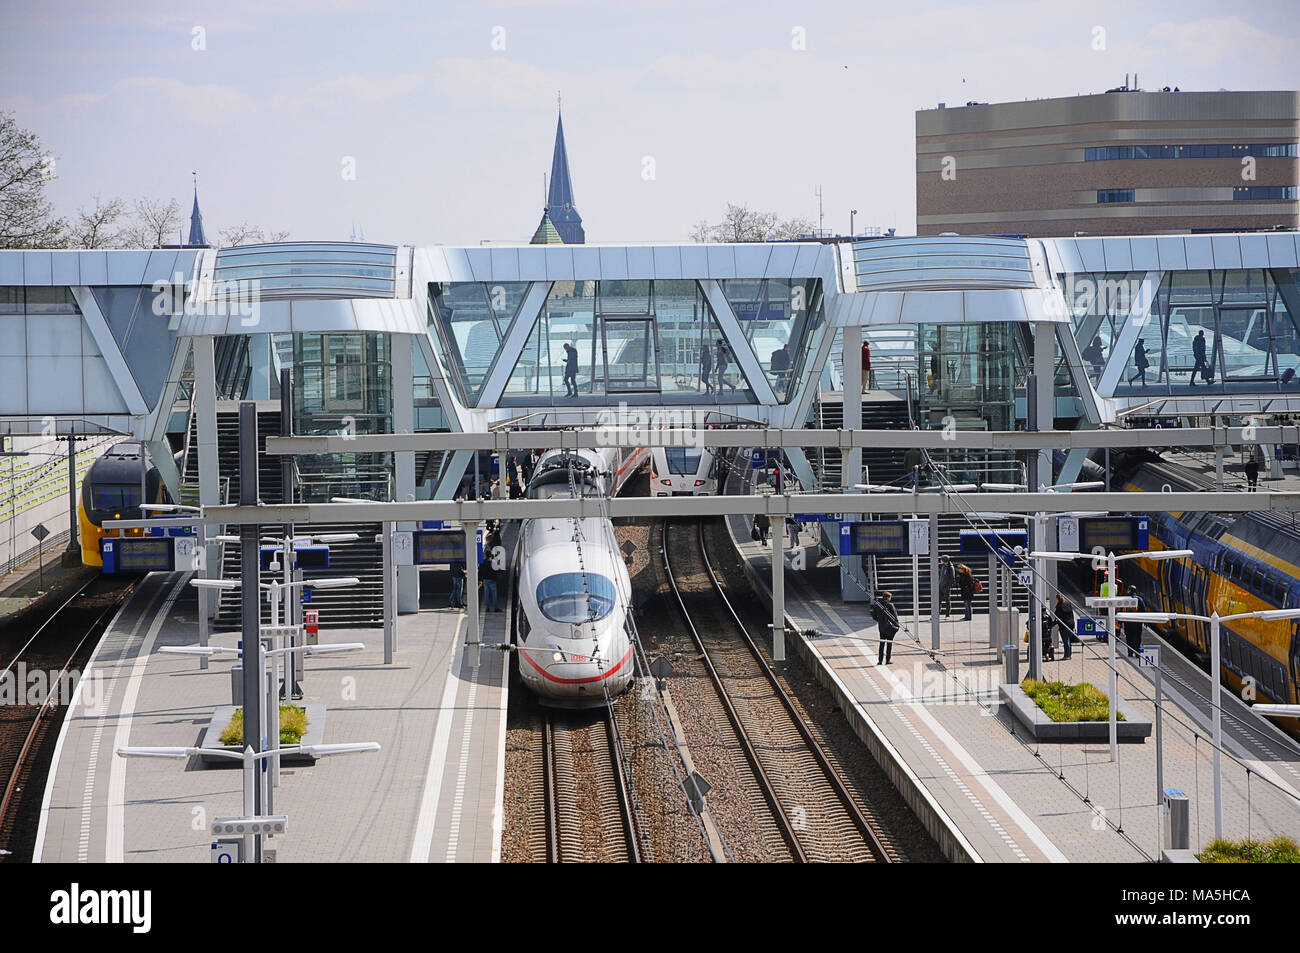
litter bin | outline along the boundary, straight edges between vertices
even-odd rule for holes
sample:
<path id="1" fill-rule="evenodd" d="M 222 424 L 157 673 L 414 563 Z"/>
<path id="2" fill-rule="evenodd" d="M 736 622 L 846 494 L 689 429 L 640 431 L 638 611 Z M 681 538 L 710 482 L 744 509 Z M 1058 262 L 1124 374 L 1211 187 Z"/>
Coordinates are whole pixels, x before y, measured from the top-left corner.
<path id="1" fill-rule="evenodd" d="M 231 692 L 232 704 L 237 707 L 243 707 L 243 684 L 242 663 L 238 662 L 232 666 L 230 673 L 231 679 Z"/>

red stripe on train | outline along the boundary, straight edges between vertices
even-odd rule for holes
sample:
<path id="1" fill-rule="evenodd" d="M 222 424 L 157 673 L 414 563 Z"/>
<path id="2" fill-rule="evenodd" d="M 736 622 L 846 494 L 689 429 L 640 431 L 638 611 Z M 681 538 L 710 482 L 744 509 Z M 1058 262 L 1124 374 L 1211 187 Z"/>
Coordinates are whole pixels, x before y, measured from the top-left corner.
<path id="1" fill-rule="evenodd" d="M 520 653 L 534 669 L 550 681 L 563 684 L 571 684 L 588 683 L 608 678 L 618 672 L 633 654 L 633 647 L 629 646 L 628 651 L 618 664 L 604 674 L 579 678 L 565 678 L 553 675 L 535 662 L 531 657 L 527 649 L 522 649 Z"/>

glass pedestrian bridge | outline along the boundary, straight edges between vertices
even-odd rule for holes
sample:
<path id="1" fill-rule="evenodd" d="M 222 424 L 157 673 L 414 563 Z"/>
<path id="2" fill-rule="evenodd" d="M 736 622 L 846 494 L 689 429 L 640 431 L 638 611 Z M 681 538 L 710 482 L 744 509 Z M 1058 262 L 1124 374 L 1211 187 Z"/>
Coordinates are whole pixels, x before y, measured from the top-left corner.
<path id="1" fill-rule="evenodd" d="M 1055 357 L 1056 415 L 1092 427 L 1130 416 L 1300 412 L 1300 249 L 1295 232 L 1126 238 L 1016 239 L 958 236 L 810 243 L 429 247 L 327 242 L 292 242 L 218 249 L 0 251 L 0 432 L 38 433 L 47 428 L 111 431 L 162 444 L 198 410 L 228 399 L 272 399 L 281 367 L 294 368 L 297 433 L 479 431 L 527 418 L 532 426 L 599 424 L 613 408 L 682 410 L 689 420 L 797 427 L 810 420 L 821 395 L 843 388 L 844 341 L 864 337 L 876 350 L 869 386 L 907 397 L 918 427 L 954 415 L 964 428 L 1013 429 L 1022 419 L 1037 335 L 1050 335 Z M 392 491 L 405 498 L 414 481 L 398 474 Z M 403 471 L 413 463 L 367 461 Z"/>

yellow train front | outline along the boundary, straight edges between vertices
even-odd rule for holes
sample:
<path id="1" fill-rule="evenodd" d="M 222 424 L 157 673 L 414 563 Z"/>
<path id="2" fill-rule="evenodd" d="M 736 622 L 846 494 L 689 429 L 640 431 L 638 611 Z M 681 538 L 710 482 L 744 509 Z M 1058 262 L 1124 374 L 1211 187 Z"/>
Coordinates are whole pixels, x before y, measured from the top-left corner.
<path id="1" fill-rule="evenodd" d="M 142 518 L 141 503 L 167 503 L 166 488 L 146 444 L 139 441 L 122 441 L 114 445 L 94 462 L 83 479 L 78 507 L 82 560 L 85 565 L 103 568 L 102 541 L 105 537 L 145 535 L 142 530 L 102 530 L 104 520 L 137 520 Z"/>

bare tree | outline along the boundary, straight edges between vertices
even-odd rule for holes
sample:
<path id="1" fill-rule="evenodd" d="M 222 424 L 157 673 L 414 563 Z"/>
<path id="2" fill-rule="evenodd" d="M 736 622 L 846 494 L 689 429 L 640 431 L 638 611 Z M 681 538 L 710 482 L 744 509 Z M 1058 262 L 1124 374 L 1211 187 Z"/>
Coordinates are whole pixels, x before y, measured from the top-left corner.
<path id="1" fill-rule="evenodd" d="M 228 247 L 278 242 L 286 239 L 289 233 L 285 231 L 265 231 L 259 227 L 251 226 L 245 221 L 240 224 L 221 230 L 219 234 L 219 242 L 221 246 Z"/>
<path id="2" fill-rule="evenodd" d="M 141 198 L 134 203 L 135 217 L 131 224 L 124 230 L 123 238 L 130 247 L 152 248 L 167 244 L 179 244 L 180 236 L 181 210 L 178 202 L 174 198 L 164 204 L 161 200 Z"/>
<path id="3" fill-rule="evenodd" d="M 126 213 L 126 204 L 121 198 L 113 197 L 106 200 L 97 195 L 92 198 L 92 206 L 79 208 L 69 228 L 67 237 L 69 247 L 84 249 L 118 248 L 124 245 L 124 233 L 123 220 Z"/>
<path id="4" fill-rule="evenodd" d="M 36 134 L 18 127 L 13 113 L 0 111 L 0 248 L 46 248 L 61 247 L 64 243 L 65 221 L 56 217 L 45 195 L 45 187 L 55 176 L 54 157 L 45 153 Z"/>
<path id="5" fill-rule="evenodd" d="M 703 219 L 691 228 L 690 235 L 692 240 L 698 242 L 757 242 L 796 238 L 812 233 L 811 221 L 799 218 L 782 221 L 776 213 L 757 211 L 748 206 L 728 203 L 722 219 L 717 225 L 711 225 Z"/>

